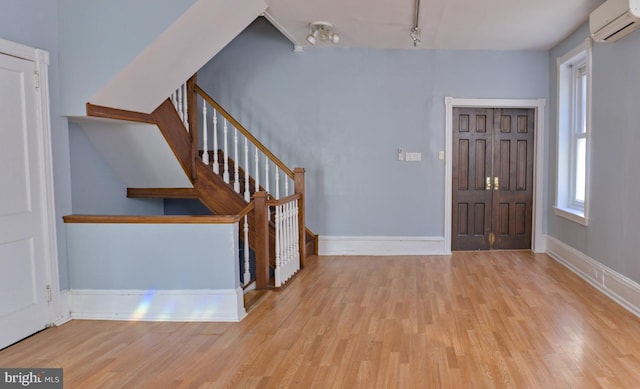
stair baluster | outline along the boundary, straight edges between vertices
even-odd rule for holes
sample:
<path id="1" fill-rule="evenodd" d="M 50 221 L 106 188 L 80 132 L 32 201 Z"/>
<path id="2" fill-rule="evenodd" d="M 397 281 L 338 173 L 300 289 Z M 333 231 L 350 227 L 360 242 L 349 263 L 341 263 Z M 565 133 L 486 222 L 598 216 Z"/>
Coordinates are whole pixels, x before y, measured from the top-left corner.
<path id="1" fill-rule="evenodd" d="M 248 140 L 245 136 L 244 139 L 244 162 L 245 170 L 244 179 L 245 183 L 244 198 L 245 201 L 249 202 L 251 197 L 250 193 L 249 182 L 249 151 Z"/>
<path id="2" fill-rule="evenodd" d="M 183 84 L 178 88 L 177 93 L 177 99 L 176 101 L 178 113 L 180 117 L 181 121 L 185 122 L 183 106 L 182 100 L 183 101 Z"/>
<path id="3" fill-rule="evenodd" d="M 213 108 L 213 119 L 212 117 L 213 125 L 213 173 L 220 174 L 219 167 L 218 147 L 218 143 L 217 120 L 218 122 L 217 115 L 217 111 Z"/>
<path id="4" fill-rule="evenodd" d="M 290 237 L 291 233 L 290 214 L 290 202 L 283 205 L 284 216 L 283 219 L 283 239 L 284 243 L 283 248 L 283 266 L 285 271 L 284 274 L 287 274 L 288 266 L 290 255 Z"/>
<path id="5" fill-rule="evenodd" d="M 299 243 L 300 237 L 299 230 L 300 232 L 298 219 L 299 215 L 298 201 L 292 203 L 293 213 L 292 218 L 293 226 L 292 231 L 293 247 L 292 254 L 294 258 L 294 262 L 300 263 L 300 248 Z"/>
<path id="6" fill-rule="evenodd" d="M 207 123 L 207 105 L 205 100 L 203 100 L 202 110 L 203 120 L 203 149 L 202 160 L 204 164 L 209 165 L 208 141 L 207 136 L 208 136 Z"/>
<path id="7" fill-rule="evenodd" d="M 260 191 L 259 178 L 259 150 L 257 144 L 255 147 L 255 175 L 254 180 L 255 184 L 254 193 L 258 192 Z"/>
<path id="8" fill-rule="evenodd" d="M 228 119 L 224 118 L 223 123 L 223 140 L 224 160 L 223 179 L 227 185 L 230 181 L 229 178 L 228 147 L 228 127 L 227 120 Z"/>
<path id="9" fill-rule="evenodd" d="M 244 285 L 248 285 L 251 280 L 250 267 L 250 259 L 249 236 L 249 230 L 248 215 L 245 215 L 244 218 L 244 272 L 243 279 Z"/>
<path id="10" fill-rule="evenodd" d="M 270 182 L 269 177 L 269 160 L 267 156 L 265 154 L 265 191 L 268 193 L 270 193 L 270 189 L 269 182 Z"/>
<path id="11" fill-rule="evenodd" d="M 181 109 L 183 113 L 183 121 L 187 130 L 187 132 L 190 132 L 190 128 L 188 118 L 188 97 L 187 99 L 188 93 L 187 84 L 185 83 L 181 86 L 182 94 L 182 105 Z"/>
<path id="12" fill-rule="evenodd" d="M 240 190 L 239 167 L 239 163 L 240 161 L 238 151 L 238 132 L 237 128 L 234 127 L 234 139 L 233 137 L 234 145 L 234 182 L 233 186 L 235 191 L 240 194 Z"/>
<path id="13" fill-rule="evenodd" d="M 275 268 L 274 272 L 275 280 L 275 286 L 278 287 L 279 283 L 282 278 L 282 255 L 281 251 L 282 245 L 282 226 L 281 205 L 275 205 L 275 230 L 276 234 L 275 245 Z"/>

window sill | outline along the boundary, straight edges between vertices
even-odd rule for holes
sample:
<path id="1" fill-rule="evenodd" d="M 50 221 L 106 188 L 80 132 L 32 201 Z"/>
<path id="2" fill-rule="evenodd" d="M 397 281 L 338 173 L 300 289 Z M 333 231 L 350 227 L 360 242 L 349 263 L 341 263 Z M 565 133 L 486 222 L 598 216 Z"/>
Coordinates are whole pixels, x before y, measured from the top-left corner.
<path id="1" fill-rule="evenodd" d="M 577 210 L 569 208 L 563 208 L 556 206 L 553 207 L 555 215 L 562 217 L 584 226 L 587 226 L 589 221 L 588 217 L 585 217 L 584 212 Z"/>

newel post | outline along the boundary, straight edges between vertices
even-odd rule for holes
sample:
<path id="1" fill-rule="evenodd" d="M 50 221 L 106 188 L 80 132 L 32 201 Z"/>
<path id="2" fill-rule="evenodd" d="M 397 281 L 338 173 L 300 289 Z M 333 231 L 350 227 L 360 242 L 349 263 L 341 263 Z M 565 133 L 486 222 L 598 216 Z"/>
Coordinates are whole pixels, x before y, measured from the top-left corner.
<path id="1" fill-rule="evenodd" d="M 266 204 L 267 196 L 267 192 L 261 191 L 254 194 L 255 207 L 254 208 L 254 220 L 255 224 L 254 228 L 256 271 L 256 289 L 267 289 L 269 280 L 269 235 L 268 212 L 268 208 Z"/>
<path id="2" fill-rule="evenodd" d="M 197 74 L 195 74 L 187 81 L 186 90 L 187 96 L 185 96 L 187 103 L 187 115 L 189 127 L 189 133 L 191 140 L 191 176 L 192 180 L 196 180 L 197 177 L 196 172 L 197 171 L 196 166 L 199 150 L 198 129 L 198 120 L 197 97 L 195 90 L 195 86 L 197 81 Z"/>
<path id="3" fill-rule="evenodd" d="M 305 168 L 294 168 L 294 193 L 302 195 L 298 201 L 298 218 L 299 238 L 300 266 L 304 267 L 306 248 L 305 206 L 305 198 L 304 194 L 305 190 Z"/>

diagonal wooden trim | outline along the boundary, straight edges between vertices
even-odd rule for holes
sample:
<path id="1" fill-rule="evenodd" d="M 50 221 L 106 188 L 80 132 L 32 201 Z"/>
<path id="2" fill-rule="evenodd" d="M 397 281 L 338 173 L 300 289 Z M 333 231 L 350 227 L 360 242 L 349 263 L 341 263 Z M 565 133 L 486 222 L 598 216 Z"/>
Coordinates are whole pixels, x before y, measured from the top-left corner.
<path id="1" fill-rule="evenodd" d="M 64 223 L 83 223 L 104 224 L 108 223 L 117 224 L 230 224 L 239 222 L 241 218 L 236 215 L 210 216 L 166 216 L 162 215 L 154 216 L 107 215 L 69 215 L 63 217 Z"/>
<path id="2" fill-rule="evenodd" d="M 151 114 L 165 139 L 176 156 L 186 174 L 191 178 L 193 177 L 192 172 L 192 161 L 195 156 L 192 153 L 192 145 L 190 135 L 188 134 L 184 125 L 171 101 L 167 99 Z"/>
<path id="3" fill-rule="evenodd" d="M 265 146 L 256 138 L 223 108 L 201 88 L 196 84 L 193 89 L 206 101 L 211 105 L 230 123 L 250 141 L 255 145 L 286 174 L 293 179 L 294 177 L 294 172 L 290 169 L 281 161 Z"/>
<path id="4" fill-rule="evenodd" d="M 198 195 L 194 188 L 127 188 L 127 198 L 161 198 L 184 199 L 197 199 Z"/>
<path id="5" fill-rule="evenodd" d="M 96 105 L 90 103 L 86 103 L 86 107 L 87 115 L 93 117 L 107 118 L 152 124 L 158 124 L 151 114 L 142 113 L 140 112 L 130 111 L 114 108 Z"/>

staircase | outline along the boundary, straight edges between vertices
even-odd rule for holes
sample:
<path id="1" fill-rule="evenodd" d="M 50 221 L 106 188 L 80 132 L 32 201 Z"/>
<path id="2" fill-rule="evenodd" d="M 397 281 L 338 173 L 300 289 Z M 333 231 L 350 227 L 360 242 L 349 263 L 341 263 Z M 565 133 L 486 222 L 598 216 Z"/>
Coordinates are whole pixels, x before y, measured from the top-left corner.
<path id="1" fill-rule="evenodd" d="M 87 116 L 156 124 L 192 184 L 192 188 L 129 188 L 126 196 L 134 198 L 152 198 L 197 199 L 216 215 L 235 215 L 244 218 L 244 223 L 240 222 L 240 233 L 245 255 L 245 270 L 249 265 L 249 252 L 254 251 L 256 260 L 255 287 L 259 289 L 282 286 L 297 270 L 294 263 L 298 261 L 300 267 L 304 267 L 304 258 L 316 254 L 317 236 L 304 227 L 304 169 L 298 168 L 291 170 L 205 92 L 197 85 L 195 76 L 149 114 L 87 104 Z M 243 284 L 247 287 L 253 283 L 248 270 L 244 274 Z"/>

